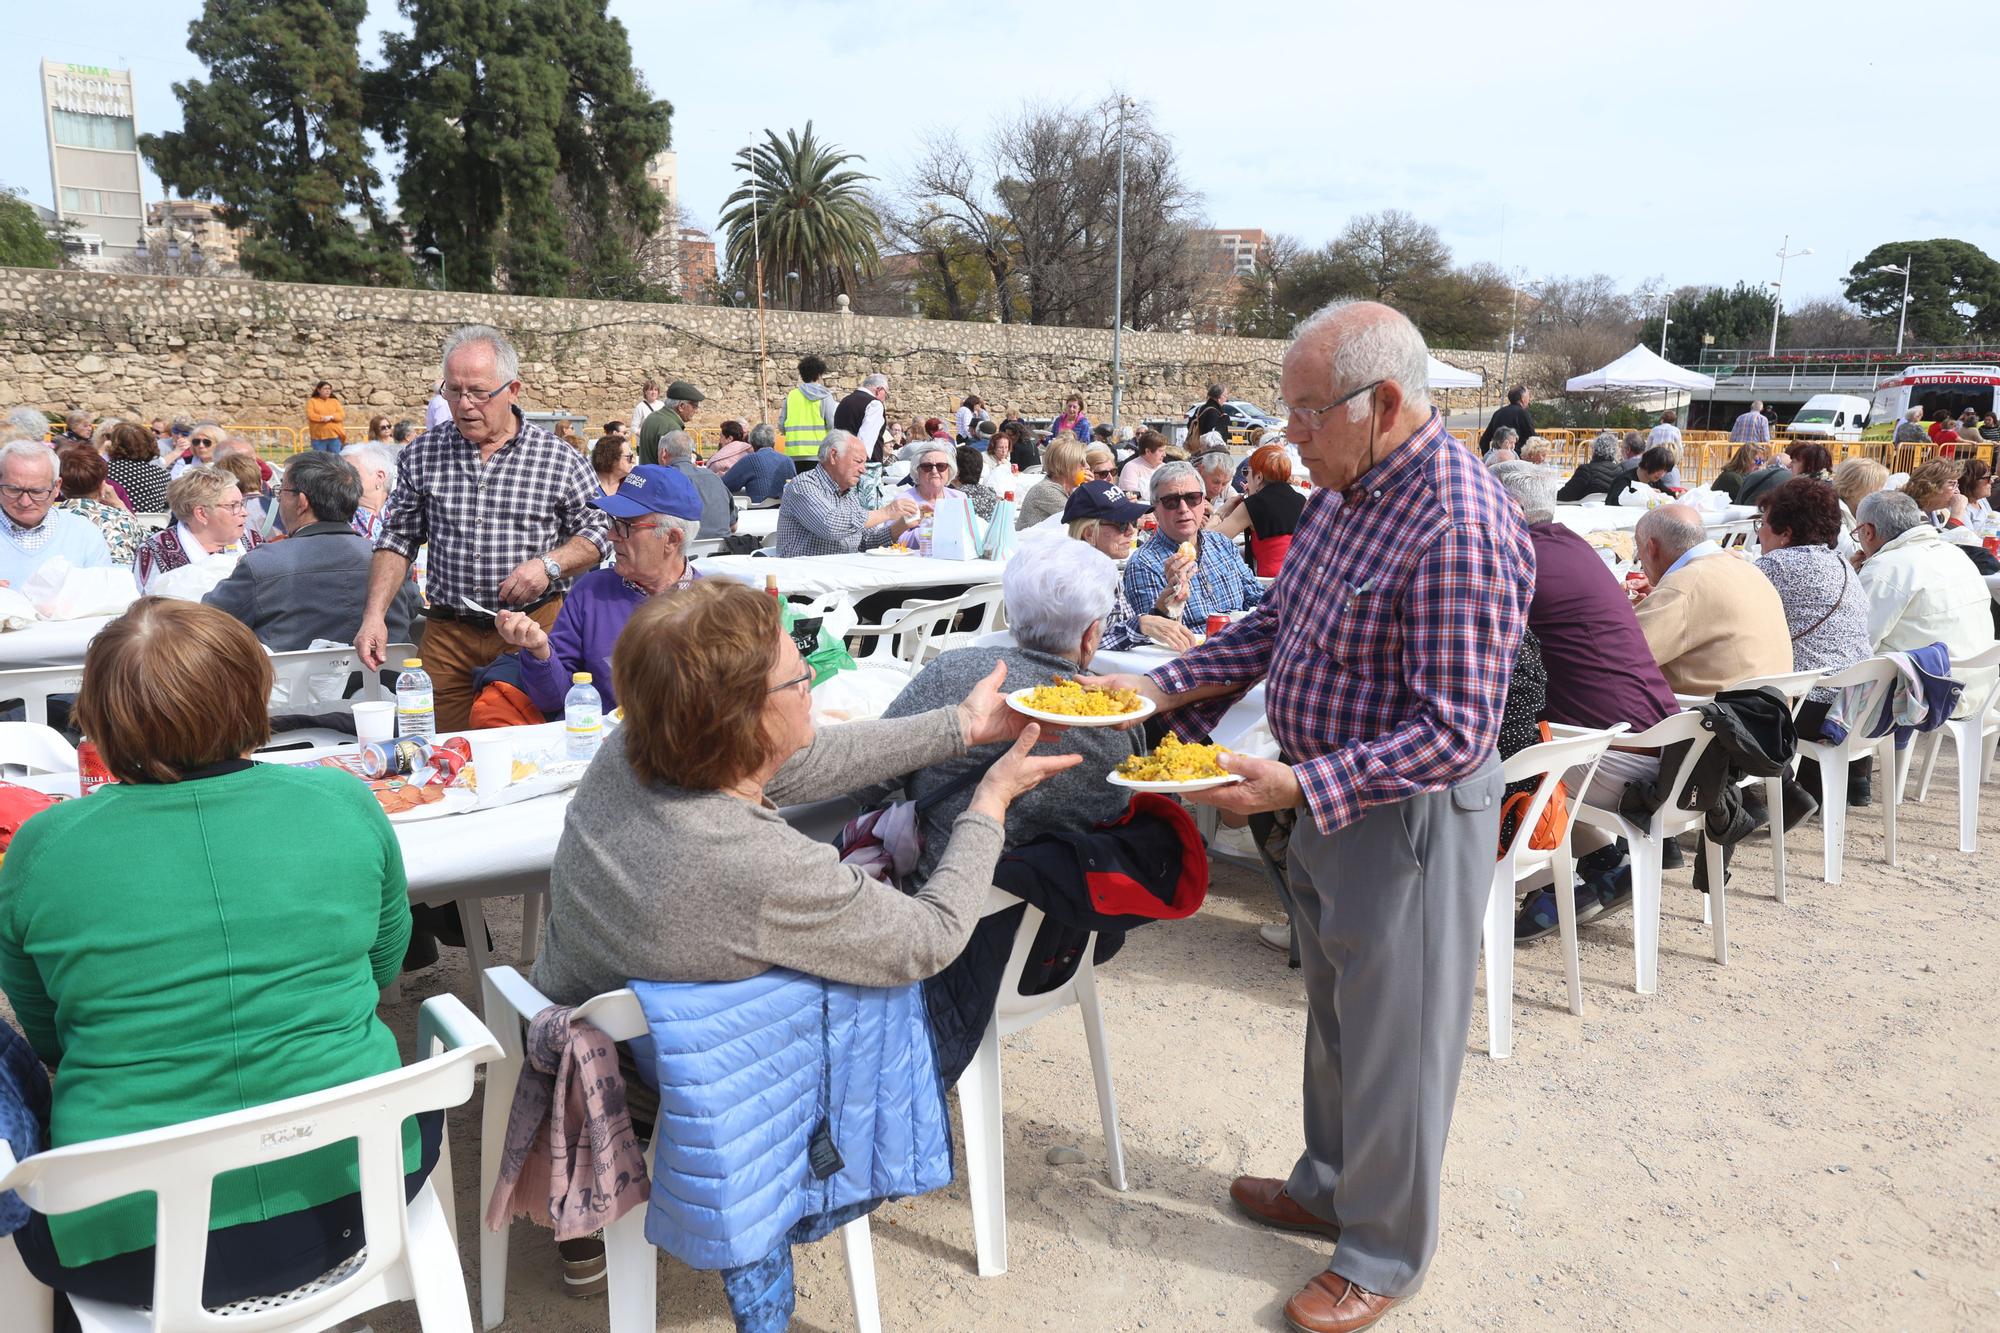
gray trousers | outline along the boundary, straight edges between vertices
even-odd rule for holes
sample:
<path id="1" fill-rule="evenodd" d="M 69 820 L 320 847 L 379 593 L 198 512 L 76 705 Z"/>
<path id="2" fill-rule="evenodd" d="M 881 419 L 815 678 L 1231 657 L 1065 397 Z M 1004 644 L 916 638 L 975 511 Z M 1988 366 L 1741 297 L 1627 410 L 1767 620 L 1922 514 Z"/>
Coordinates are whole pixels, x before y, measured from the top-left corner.
<path id="1" fill-rule="evenodd" d="M 1497 758 L 1451 789 L 1371 808 L 1356 822 L 1325 836 L 1303 811 L 1291 844 L 1290 867 L 1296 932 L 1308 1007 L 1303 1089 L 1305 1150 L 1287 1181 L 1290 1195 L 1307 1210 L 1342 1227 L 1329 1269 L 1380 1295 L 1406 1296 L 1420 1285 L 1437 1246 L 1442 1159 L 1466 1046 L 1486 906 L 1496 861 L 1502 771 Z"/>

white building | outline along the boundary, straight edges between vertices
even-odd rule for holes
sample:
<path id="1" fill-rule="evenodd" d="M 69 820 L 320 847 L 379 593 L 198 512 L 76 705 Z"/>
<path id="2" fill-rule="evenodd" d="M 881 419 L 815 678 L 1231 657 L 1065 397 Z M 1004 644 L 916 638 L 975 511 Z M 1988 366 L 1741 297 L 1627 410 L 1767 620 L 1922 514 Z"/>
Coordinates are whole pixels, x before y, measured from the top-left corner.
<path id="1" fill-rule="evenodd" d="M 143 224 L 141 161 L 137 148 L 132 83 L 129 71 L 44 61 L 41 68 L 55 213 L 75 229 L 69 240 L 85 267 L 104 267 L 137 251 Z"/>

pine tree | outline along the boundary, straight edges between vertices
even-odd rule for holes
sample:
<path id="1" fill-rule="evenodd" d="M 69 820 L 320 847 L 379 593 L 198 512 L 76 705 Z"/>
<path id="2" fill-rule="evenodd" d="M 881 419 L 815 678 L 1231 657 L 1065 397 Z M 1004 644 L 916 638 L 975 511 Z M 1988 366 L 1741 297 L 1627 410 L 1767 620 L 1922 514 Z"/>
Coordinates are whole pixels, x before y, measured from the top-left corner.
<path id="1" fill-rule="evenodd" d="M 516 294 L 554 295 L 597 289 L 592 276 L 629 274 L 635 242 L 662 225 L 663 197 L 646 182 L 646 163 L 669 143 L 670 105 L 652 97 L 634 67 L 626 29 L 606 13 L 606 0 L 400 0 L 413 31 L 385 39 L 386 69 L 373 79 L 374 124 L 404 159 L 398 183 L 405 220 L 420 250 L 434 245 L 446 256 L 445 269 L 454 287 L 492 291 L 500 274 Z"/>
<path id="2" fill-rule="evenodd" d="M 248 228 L 240 256 L 245 271 L 263 279 L 367 285 L 404 285 L 411 275 L 398 236 L 377 196 L 382 181 L 370 162 L 362 130 L 363 106 L 357 30 L 366 13 L 366 0 L 206 0 L 201 18 L 190 24 L 189 50 L 207 65 L 212 77 L 173 85 L 183 111 L 183 130 L 141 137 L 140 148 L 168 188 L 186 197 L 214 199 L 225 205 L 227 222 Z"/>
<path id="3" fill-rule="evenodd" d="M 5 186 L 0 186 L 0 267 L 18 267 L 52 269 L 62 267 L 63 247 L 48 231 L 32 207 Z"/>

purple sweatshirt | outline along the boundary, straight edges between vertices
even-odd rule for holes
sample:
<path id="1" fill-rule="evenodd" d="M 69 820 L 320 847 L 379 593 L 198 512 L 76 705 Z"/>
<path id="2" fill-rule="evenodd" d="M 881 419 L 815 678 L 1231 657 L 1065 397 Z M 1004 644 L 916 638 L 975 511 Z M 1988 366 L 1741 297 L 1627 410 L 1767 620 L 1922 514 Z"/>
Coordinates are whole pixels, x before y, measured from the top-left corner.
<path id="1" fill-rule="evenodd" d="M 549 657 L 543 661 L 524 649 L 518 652 L 523 686 L 535 707 L 551 717 L 561 715 L 574 672 L 589 671 L 605 711 L 615 707 L 611 659 L 616 642 L 633 613 L 649 599 L 646 594 L 624 580 L 614 568 L 598 568 L 576 579 L 549 631 Z M 681 586 L 700 576 L 690 567 Z"/>

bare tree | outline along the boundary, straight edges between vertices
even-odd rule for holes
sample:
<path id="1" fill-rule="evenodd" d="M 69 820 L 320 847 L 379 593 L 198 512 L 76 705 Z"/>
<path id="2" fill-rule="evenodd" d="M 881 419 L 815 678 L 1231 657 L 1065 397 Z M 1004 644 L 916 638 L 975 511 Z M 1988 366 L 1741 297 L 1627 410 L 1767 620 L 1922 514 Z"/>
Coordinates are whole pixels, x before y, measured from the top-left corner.
<path id="1" fill-rule="evenodd" d="M 938 133 L 925 140 L 923 153 L 907 187 L 908 207 L 898 211 L 902 221 L 927 231 L 935 227 L 977 255 L 987 268 L 1002 323 L 1015 322 L 1015 275 L 1019 260 L 1019 248 L 1010 217 L 997 208 L 989 185 L 990 173 L 983 176 L 980 162 L 949 133 Z"/>
<path id="2" fill-rule="evenodd" d="M 1434 227 L 1397 208 L 1366 214 L 1353 218 L 1328 249 L 1332 282 L 1341 294 L 1362 297 L 1403 307 L 1417 294 L 1450 270 L 1450 251 Z"/>
<path id="3" fill-rule="evenodd" d="M 1609 275 L 1598 273 L 1583 277 L 1548 277 L 1525 288 L 1533 303 L 1533 317 L 1529 322 L 1531 343 L 1539 330 L 1558 328 L 1624 327 L 1632 323 L 1637 314 L 1632 297 L 1618 291 L 1614 280 Z"/>
<path id="4" fill-rule="evenodd" d="M 1815 297 L 1787 309 L 1782 344 L 1791 348 L 1866 348 L 1893 344 L 1892 338 L 1885 341 L 1882 331 L 1855 306 L 1840 297 Z"/>

